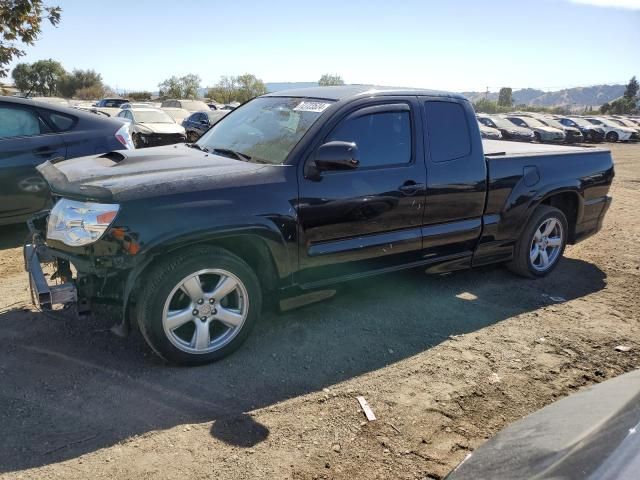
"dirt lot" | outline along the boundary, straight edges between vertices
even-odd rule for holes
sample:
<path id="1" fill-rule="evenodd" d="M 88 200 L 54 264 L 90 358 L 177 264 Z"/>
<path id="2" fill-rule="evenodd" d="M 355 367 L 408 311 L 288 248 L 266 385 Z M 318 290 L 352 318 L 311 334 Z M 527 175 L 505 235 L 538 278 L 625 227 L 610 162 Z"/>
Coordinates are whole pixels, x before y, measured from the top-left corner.
<path id="1" fill-rule="evenodd" d="M 289 478 L 441 478 L 464 457 L 507 424 L 559 398 L 640 366 L 640 145 L 614 145 L 617 174 L 613 189 L 614 202 L 602 233 L 567 251 L 567 257 L 548 280 L 524 281 L 497 267 L 442 276 L 427 276 L 421 271 L 404 272 L 344 286 L 332 300 L 282 315 L 269 314 L 241 350 L 224 361 L 200 368 L 178 368 L 164 365 L 151 354 L 137 334 L 123 340 L 107 332 L 112 323 L 105 315 L 81 320 L 72 317 L 50 318 L 31 309 L 18 246 L 26 232 L 16 228 L 0 230 L 0 427 L 0 477 L 5 478 L 218 478 L 222 479 Z M 367 423 L 355 399 L 357 395 L 365 396 L 379 420 Z M 624 354 L 613 349 L 620 343 L 633 348 Z"/>

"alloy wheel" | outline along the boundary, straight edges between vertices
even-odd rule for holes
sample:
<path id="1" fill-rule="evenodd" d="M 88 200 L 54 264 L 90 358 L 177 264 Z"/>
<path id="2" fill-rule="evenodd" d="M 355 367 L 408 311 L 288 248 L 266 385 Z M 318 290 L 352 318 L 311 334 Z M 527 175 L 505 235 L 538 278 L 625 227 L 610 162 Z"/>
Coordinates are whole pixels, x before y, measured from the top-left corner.
<path id="1" fill-rule="evenodd" d="M 531 243 L 529 256 L 531 265 L 537 272 L 544 272 L 552 267 L 559 259 L 563 246 L 564 238 L 564 234 L 561 222 L 556 217 L 546 218 L 536 230 Z"/>
<path id="2" fill-rule="evenodd" d="M 194 273 L 186 277 L 174 287 L 166 299 L 163 311 L 162 321 L 165 334 L 173 345 L 184 352 L 192 354 L 205 354 L 218 350 L 228 344 L 241 330 L 247 318 L 249 306 L 249 299 L 246 287 L 238 277 L 232 273 L 221 269 L 205 269 Z"/>

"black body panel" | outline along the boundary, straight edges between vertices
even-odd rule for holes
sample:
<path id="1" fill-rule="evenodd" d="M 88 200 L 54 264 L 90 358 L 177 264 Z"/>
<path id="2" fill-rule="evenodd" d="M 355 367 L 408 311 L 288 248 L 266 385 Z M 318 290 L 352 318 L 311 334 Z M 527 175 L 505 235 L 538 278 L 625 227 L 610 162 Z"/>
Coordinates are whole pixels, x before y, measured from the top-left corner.
<path id="1" fill-rule="evenodd" d="M 198 243 L 212 243 L 261 259 L 256 268 L 267 288 L 284 294 L 377 273 L 422 265 L 438 272 L 510 260 L 515 243 L 533 211 L 540 203 L 568 202 L 571 226 L 570 239 L 573 243 L 599 230 L 610 199 L 607 195 L 613 176 L 613 165 L 609 151 L 574 147 L 557 147 L 496 141 L 482 141 L 471 104 L 463 96 L 429 91 L 356 87 L 338 87 L 282 92 L 268 96 L 327 98 L 333 101 L 290 152 L 282 165 L 267 165 L 209 153 L 183 145 L 152 148 L 67 161 L 41 168 L 56 195 L 119 204 L 122 208 L 105 237 L 86 247 L 70 247 L 55 241 L 46 242 L 53 254 L 71 260 L 83 278 L 86 297 L 115 300 L 124 306 L 150 263 L 172 251 Z M 314 154 L 325 141 L 353 141 L 346 132 L 363 133 L 349 125 L 372 129 L 360 146 L 358 168 L 329 171 L 314 171 Z M 220 125 L 243 110 L 243 105 L 220 121 Z M 385 125 L 387 137 L 374 134 Z M 372 164 L 370 152 L 381 152 Z"/>

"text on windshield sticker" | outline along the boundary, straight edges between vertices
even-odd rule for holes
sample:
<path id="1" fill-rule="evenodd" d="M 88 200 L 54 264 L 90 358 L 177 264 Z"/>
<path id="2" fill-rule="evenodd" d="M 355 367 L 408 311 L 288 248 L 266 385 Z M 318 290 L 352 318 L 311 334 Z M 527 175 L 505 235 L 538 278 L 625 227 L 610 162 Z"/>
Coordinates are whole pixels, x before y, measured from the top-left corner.
<path id="1" fill-rule="evenodd" d="M 332 104 L 324 102 L 303 101 L 296 106 L 293 110 L 295 111 L 312 112 L 321 113 Z"/>

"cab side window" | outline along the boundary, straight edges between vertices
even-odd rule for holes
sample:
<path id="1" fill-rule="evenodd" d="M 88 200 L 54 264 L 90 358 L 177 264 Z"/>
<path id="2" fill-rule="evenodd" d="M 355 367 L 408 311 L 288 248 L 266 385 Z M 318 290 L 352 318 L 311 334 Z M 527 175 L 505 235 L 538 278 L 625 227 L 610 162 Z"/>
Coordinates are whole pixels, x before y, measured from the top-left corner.
<path id="1" fill-rule="evenodd" d="M 35 111 L 28 109 L 9 107 L 0 105 L 0 138 L 5 138 L 29 136 L 34 136 L 43 133 L 42 128 L 42 122 Z"/>
<path id="2" fill-rule="evenodd" d="M 340 141 L 353 142 L 357 145 L 361 168 L 374 167 L 389 165 L 407 164 L 411 161 L 412 153 L 412 136 L 410 112 L 406 111 L 393 111 L 351 116 L 338 125 L 325 141 Z"/>
<path id="3" fill-rule="evenodd" d="M 471 153 L 471 141 L 467 118 L 464 108 L 459 103 L 444 101 L 426 101 L 426 116 L 431 158 L 435 162 L 448 161 L 467 156 Z"/>

